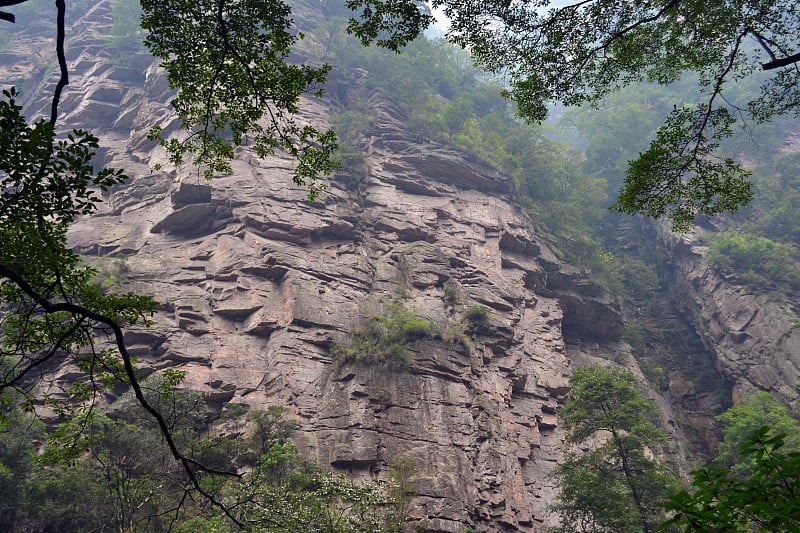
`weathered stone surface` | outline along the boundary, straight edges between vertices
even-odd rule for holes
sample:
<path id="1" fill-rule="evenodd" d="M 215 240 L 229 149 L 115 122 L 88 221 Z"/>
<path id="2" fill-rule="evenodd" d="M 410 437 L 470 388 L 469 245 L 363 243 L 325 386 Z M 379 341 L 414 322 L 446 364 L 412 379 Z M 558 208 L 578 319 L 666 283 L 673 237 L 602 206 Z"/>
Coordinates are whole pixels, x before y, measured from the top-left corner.
<path id="1" fill-rule="evenodd" d="M 436 145 L 417 142 L 402 129 L 402 111 L 375 93 L 333 72 L 332 100 L 303 100 L 304 120 L 323 126 L 338 101 L 367 96 L 377 121 L 362 141 L 372 173 L 356 188 L 340 175 L 317 203 L 306 204 L 305 191 L 292 184 L 293 160 L 279 155 L 262 162 L 248 149 L 240 149 L 231 174 L 200 185 L 195 167 L 172 168 L 164 152 L 145 137 L 151 125 L 173 132 L 178 122 L 166 104 L 171 97 L 165 75 L 145 54 L 130 58 L 136 66 L 114 64 L 83 24 L 73 29 L 69 52 L 75 76 L 65 92 L 60 123 L 92 129 L 101 139 L 102 163 L 123 167 L 133 179 L 109 192 L 100 214 L 79 221 L 70 232 L 71 243 L 84 254 L 113 255 L 123 263 L 130 286 L 162 303 L 150 330 L 131 330 L 127 338 L 138 357 L 160 368 L 173 367 L 186 371 L 186 385 L 202 391 L 213 404 L 231 400 L 257 408 L 285 404 L 299 424 L 297 442 L 302 452 L 326 468 L 339 468 L 363 478 L 385 477 L 390 459 L 401 455 L 417 461 L 416 496 L 409 510 L 417 528 L 427 531 L 542 531 L 553 522 L 546 509 L 553 500 L 553 481 L 546 475 L 563 456 L 565 438 L 554 413 L 568 392 L 569 365 L 562 329 L 579 339 L 614 341 L 619 335 L 619 311 L 594 284 L 562 262 L 533 232 L 523 212 L 510 196 L 512 181 L 486 165 Z M 408 347 L 414 361 L 401 370 L 335 361 L 330 348 L 392 301 L 431 321 L 444 335 L 464 329 L 464 339 L 419 341 Z M 17 69 L 3 79 L 23 79 L 42 66 L 1 55 Z M 490 314 L 485 322 L 466 324 L 464 314 L 473 305 L 485 306 Z M 46 84 L 27 102 L 34 115 L 47 107 Z M 736 317 L 740 330 L 756 339 L 750 314 Z M 759 379 L 770 380 L 793 369 L 762 367 Z M 301 7 L 303 25 L 321 15 L 310 4 Z M 105 0 L 91 9 L 108 18 L 111 3 Z M 790 334 L 784 344 L 798 353 L 798 339 Z M 161 164 L 170 174 L 152 173 Z"/>
<path id="2" fill-rule="evenodd" d="M 740 402 L 757 390 L 766 390 L 796 412 L 800 409 L 800 336 L 800 308 L 797 301 L 788 296 L 774 294 L 757 294 L 731 277 L 717 271 L 704 262 L 705 247 L 701 246 L 694 235 L 675 236 L 662 227 L 661 239 L 676 268 L 675 291 L 690 316 L 694 317 L 695 327 L 716 355 L 718 369 L 733 383 L 733 403 Z"/>
<path id="3" fill-rule="evenodd" d="M 511 182 L 495 171 L 432 146 L 410 149 L 398 142 L 404 132 L 384 127 L 372 136 L 371 167 L 376 169 L 361 190 L 346 189 L 346 183 L 334 181 L 320 202 L 310 205 L 291 181 L 291 161 L 277 158 L 261 163 L 245 150 L 235 166 L 236 172 L 212 182 L 210 191 L 190 178 L 153 176 L 146 168 L 160 160 L 158 149 L 124 139 L 106 148 L 106 158 L 123 166 L 135 156 L 132 183 L 114 190 L 103 214 L 79 222 L 71 233 L 74 244 L 98 253 L 126 249 L 124 260 L 132 285 L 163 303 L 149 336 L 132 337 L 142 357 L 187 370 L 187 385 L 203 391 L 210 402 L 234 401 L 260 408 L 273 404 L 287 405 L 301 426 L 297 441 L 303 453 L 328 468 L 339 468 L 367 477 L 384 476 L 390 459 L 400 455 L 418 461 L 417 491 L 411 510 L 419 526 L 430 531 L 498 530 L 538 531 L 551 521 L 545 510 L 553 489 L 547 473 L 563 454 L 563 441 L 553 410 L 566 395 L 569 370 L 561 332 L 562 308 L 555 291 L 538 295 L 523 281 L 528 273 L 555 273 L 553 257 L 538 258 L 548 249 L 534 235 L 520 209 L 502 193 L 511 190 Z M 414 362 L 404 371 L 337 362 L 328 351 L 369 315 L 381 312 L 385 303 L 397 301 L 445 332 L 464 321 L 468 341 L 428 341 L 409 346 Z M 467 326 L 463 313 L 476 303 L 490 309 L 487 322 Z M 108 237 L 98 240 L 92 229 L 107 226 Z M 445 301 L 445 286 L 455 289 L 456 301 Z M 120 93 L 125 98 L 126 75 L 119 75 Z M 568 279 L 558 289 L 579 291 Z M 158 111 L 159 102 L 148 102 L 150 112 Z M 324 116 L 324 105 L 314 115 Z"/>

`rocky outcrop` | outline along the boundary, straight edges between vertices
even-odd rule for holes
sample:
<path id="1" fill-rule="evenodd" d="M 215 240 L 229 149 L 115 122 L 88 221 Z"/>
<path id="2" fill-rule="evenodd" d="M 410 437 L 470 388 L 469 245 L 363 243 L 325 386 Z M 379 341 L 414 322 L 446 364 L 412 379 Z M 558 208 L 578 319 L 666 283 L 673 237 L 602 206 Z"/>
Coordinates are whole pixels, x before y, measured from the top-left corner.
<path id="1" fill-rule="evenodd" d="M 790 295 L 760 293 L 711 267 L 703 260 L 706 249 L 693 235 L 677 236 L 663 230 L 661 240 L 675 267 L 674 288 L 687 313 L 692 316 L 697 330 L 715 355 L 717 367 L 733 384 L 733 402 L 737 403 L 756 391 L 766 390 L 796 412 L 800 411 L 800 309 L 795 298 Z"/>
<path id="2" fill-rule="evenodd" d="M 159 124 L 167 131 L 176 125 L 166 105 L 170 97 L 163 72 L 145 56 L 136 54 L 122 63 L 108 53 L 93 32 L 109 21 L 110 2 L 98 2 L 89 14 L 99 22 L 73 27 L 69 60 L 73 75 L 62 105 L 61 124 L 90 129 L 102 139 L 99 163 L 123 167 L 132 180 L 108 192 L 101 213 L 78 222 L 69 234 L 72 245 L 88 257 L 113 257 L 129 288 L 152 296 L 161 303 L 152 327 L 127 333 L 131 354 L 157 368 L 174 367 L 186 371 L 186 386 L 205 392 L 209 403 L 234 402 L 260 408 L 275 404 L 286 405 L 299 424 L 298 445 L 307 457 L 360 478 L 381 478 L 394 457 L 413 459 L 417 466 L 413 482 L 417 492 L 410 511 L 418 529 L 428 531 L 539 531 L 552 522 L 546 510 L 555 493 L 548 473 L 562 456 L 565 441 L 555 413 L 568 391 L 569 364 L 563 335 L 612 343 L 620 337 L 619 308 L 581 273 L 565 264 L 535 234 L 511 196 L 512 182 L 494 169 L 437 145 L 422 144 L 406 136 L 399 111 L 378 96 L 371 99 L 376 125 L 362 143 L 370 173 L 363 181 L 341 173 L 331 179 L 328 190 L 312 205 L 290 179 L 294 161 L 280 156 L 260 161 L 247 149 L 239 150 L 231 173 L 206 184 L 190 166 L 159 173 L 151 170 L 167 163 L 165 153 L 145 137 L 150 125 Z M 346 341 L 361 322 L 397 301 L 442 331 L 462 331 L 459 343 L 435 338 L 410 343 L 411 364 L 400 369 L 336 360 L 330 347 Z M 323 126 L 335 101 L 305 100 L 303 120 Z M 47 83 L 28 97 L 32 115 L 47 107 Z M 26 77 L 40 68 L 15 56 L 13 77 Z M 475 305 L 487 310 L 480 324 L 470 323 L 466 312 Z M 342 85 L 329 93 L 347 95 L 351 89 Z"/>
<path id="3" fill-rule="evenodd" d="M 526 279 L 561 279 L 551 252 L 531 234 L 524 216 L 508 197 L 487 194 L 484 188 L 509 187 L 496 172 L 475 166 L 433 146 L 395 151 L 373 145 L 370 160 L 373 172 L 357 191 L 334 179 L 320 202 L 308 206 L 304 192 L 291 185 L 291 161 L 276 159 L 263 164 L 243 154 L 233 175 L 214 180 L 209 196 L 185 193 L 196 178 L 162 178 L 173 186 L 154 195 L 148 173 L 110 195 L 107 212 L 79 223 L 71 234 L 75 248 L 90 253 L 125 250 L 123 260 L 132 286 L 162 302 L 154 327 L 129 339 L 138 356 L 157 365 L 177 366 L 187 371 L 187 385 L 204 391 L 211 397 L 261 407 L 276 403 L 290 407 L 301 425 L 297 441 L 304 453 L 325 465 L 367 478 L 384 475 L 388 462 L 399 455 L 417 461 L 416 497 L 410 513 L 428 531 L 494 530 L 533 531 L 549 522 L 545 512 L 553 490 L 546 474 L 561 457 L 563 442 L 554 411 L 567 392 L 568 367 L 561 328 L 564 311 L 557 295 L 538 294 L 526 286 Z M 464 313 L 472 304 L 488 308 L 487 324 L 468 330 L 469 342 L 422 341 L 409 347 L 414 362 L 405 370 L 336 361 L 329 349 L 333 343 L 344 342 L 359 323 L 395 300 L 443 330 L 465 323 Z M 444 288 L 456 291 L 456 299 L 448 303 Z M 98 238 L 97 228 L 109 228 L 109 238 Z M 430 168 L 440 169 L 432 178 L 423 173 Z M 547 255 L 546 270 L 538 258 Z M 559 281 L 558 291 L 570 286 Z M 463 185 L 457 178 L 471 176 Z"/>

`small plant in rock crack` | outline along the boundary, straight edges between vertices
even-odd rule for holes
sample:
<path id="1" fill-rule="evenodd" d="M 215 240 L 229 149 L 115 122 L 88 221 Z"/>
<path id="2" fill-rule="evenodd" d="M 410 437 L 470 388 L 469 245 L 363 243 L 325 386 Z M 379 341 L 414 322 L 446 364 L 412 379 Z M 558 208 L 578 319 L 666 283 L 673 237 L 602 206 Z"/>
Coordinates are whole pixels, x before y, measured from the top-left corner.
<path id="1" fill-rule="evenodd" d="M 399 304 L 390 304 L 385 306 L 382 314 L 370 316 L 355 330 L 350 338 L 344 342 L 333 346 L 331 352 L 339 361 L 377 364 L 396 368 L 406 366 L 411 362 L 411 356 L 406 346 L 418 340 L 441 338 L 441 333 L 437 327 L 427 320 L 416 315 L 411 311 Z"/>
<path id="2" fill-rule="evenodd" d="M 474 304 L 467 309 L 464 314 L 464 318 L 468 321 L 474 324 L 482 324 L 488 321 L 489 317 L 489 312 L 487 308 L 478 304 Z"/>

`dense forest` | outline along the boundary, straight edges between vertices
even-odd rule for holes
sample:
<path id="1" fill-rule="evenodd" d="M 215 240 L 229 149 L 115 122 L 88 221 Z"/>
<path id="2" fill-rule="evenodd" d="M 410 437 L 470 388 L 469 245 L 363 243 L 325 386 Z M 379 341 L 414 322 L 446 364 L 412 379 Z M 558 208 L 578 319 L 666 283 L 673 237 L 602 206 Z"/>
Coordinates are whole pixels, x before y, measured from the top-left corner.
<path id="1" fill-rule="evenodd" d="M 193 146 L 209 175 L 233 172 L 226 157 L 235 153 L 226 142 L 250 136 L 259 156 L 284 150 L 297 159 L 296 183 L 309 186 L 310 202 L 325 194 L 322 175 L 358 192 L 366 187 L 371 171 L 367 142 L 382 120 L 371 100 L 377 95 L 396 109 L 411 137 L 497 169 L 513 181 L 513 195 L 537 233 L 555 252 L 618 302 L 625 323 L 621 333 L 645 379 L 615 364 L 577 368 L 570 378 L 571 394 L 558 411 L 569 447 L 552 476 L 559 492 L 548 508 L 560 524 L 554 531 L 799 531 L 800 424 L 798 415 L 764 391 L 731 405 L 729 388 L 691 322 L 673 317 L 678 304 L 669 284 L 672 273 L 657 242 L 658 223 L 608 210 L 625 184 L 630 162 L 643 154 L 672 109 L 697 100 L 697 79 L 689 73 L 664 85 L 637 83 L 562 113 L 541 126 L 522 119 L 504 76 L 477 68 L 464 50 L 440 38 L 419 36 L 398 52 L 364 44 L 348 32 L 349 8 L 327 2 L 324 19 L 308 26 L 296 49 L 313 65 L 281 70 L 290 91 L 316 87 L 325 74 L 339 86 L 358 87 L 347 96 L 318 94 L 331 108 L 329 119 L 338 141 L 328 131 L 303 128 L 288 117 L 299 105 L 292 94 L 271 94 L 289 113 L 250 132 L 256 121 L 224 124 Z M 4 531 L 406 531 L 419 465 L 398 455 L 381 479 L 355 481 L 303 458 L 292 439 L 296 427 L 283 406 L 257 411 L 237 402 L 209 406 L 201 394 L 185 386 L 182 370 L 132 371 L 107 341 L 94 341 L 97 330 L 112 338 L 119 324 L 147 323 L 157 307 L 150 299 L 128 291 L 122 261 L 84 258 L 67 247 L 67 230 L 77 217 L 91 215 L 106 192 L 127 180 L 121 171 L 93 169 L 91 158 L 99 143 L 89 132 L 76 132 L 66 139 L 45 122 L 29 123 L 20 104 L 25 97 L 5 86 L 0 109 L 3 196 L 0 205 L 2 331 L 0 417 L 0 526 Z M 800 151 L 796 119 L 781 117 L 722 141 L 719 150 L 741 160 L 753 185 L 753 200 L 736 212 L 698 217 L 692 235 L 705 249 L 705 260 L 726 278 L 758 295 L 795 298 L 800 294 Z M 411 364 L 410 348 L 425 340 L 448 343 L 471 354 L 477 331 L 490 331 L 491 312 L 481 304 L 464 307 L 458 322 L 442 328 L 405 307 L 403 293 L 329 349 L 334 360 L 394 370 Z M 667 434 L 651 391 L 670 397 L 670 380 L 678 376 L 713 396 L 714 438 L 694 434 L 695 470 L 688 477 L 665 457 Z M 143 52 L 139 2 L 116 0 L 103 39 L 114 60 L 125 63 Z M 38 353 L 65 354 L 76 368 L 74 385 L 62 394 L 41 393 L 30 370 L 59 362 L 36 358 Z M 156 128 L 150 134 L 171 154 L 171 163 L 183 163 L 187 147 Z M 731 102 L 757 99 L 759 84 L 745 79 L 727 91 Z M 177 101 L 183 121 L 203 121 L 202 101 Z M 39 5 L 27 2 L 13 8 L 19 26 L 39 19 Z M 160 36 L 156 9 L 143 3 L 152 34 Z M 278 64 L 296 43 L 287 38 L 271 60 Z M 149 46 L 167 62 L 172 56 L 166 40 Z M 457 307 L 459 292 L 444 287 L 444 306 Z M 13 49 L 17 37 L 3 28 L 0 47 Z M 13 195 L 24 189 L 42 201 Z M 78 303 L 89 311 L 75 320 Z M 238 109 L 252 121 L 252 109 Z M 91 2 L 68 7 L 80 11 Z"/>

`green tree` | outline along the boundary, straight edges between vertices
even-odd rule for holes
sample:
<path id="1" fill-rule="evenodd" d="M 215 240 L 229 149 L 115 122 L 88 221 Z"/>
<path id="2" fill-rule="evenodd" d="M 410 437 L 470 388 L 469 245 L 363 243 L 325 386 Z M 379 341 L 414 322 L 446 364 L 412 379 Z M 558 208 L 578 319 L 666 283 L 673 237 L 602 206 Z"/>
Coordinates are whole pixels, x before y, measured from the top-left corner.
<path id="1" fill-rule="evenodd" d="M 675 478 L 652 457 L 652 448 L 663 443 L 667 437 L 654 423 L 656 407 L 637 391 L 635 378 L 630 372 L 615 368 L 591 366 L 576 369 L 570 379 L 571 395 L 559 413 L 567 432 L 567 442 L 575 447 L 553 473 L 559 488 L 558 501 L 550 507 L 561 517 L 561 527 L 556 531 L 595 533 L 655 532 L 665 516 L 659 505 L 678 486 Z"/>
<path id="2" fill-rule="evenodd" d="M 678 230 L 689 227 L 697 214 L 709 215 L 734 209 L 750 200 L 752 192 L 746 169 L 719 151 L 719 141 L 731 136 L 738 115 L 750 122 L 763 123 L 781 114 L 799 114 L 800 69 L 794 67 L 800 56 L 796 35 L 800 29 L 800 10 L 794 0 L 756 0 L 716 3 L 675 0 L 656 0 L 630 3 L 611 0 L 574 1 L 550 6 L 549 0 L 510 2 L 503 0 L 434 0 L 431 6 L 443 9 L 450 20 L 448 39 L 468 49 L 479 64 L 490 71 L 507 76 L 522 117 L 539 121 L 546 117 L 548 101 L 555 100 L 567 105 L 594 104 L 607 94 L 638 80 L 668 84 L 678 81 L 687 72 L 695 72 L 702 95 L 696 104 L 675 105 L 649 145 L 630 165 L 615 209 L 653 216 L 667 215 Z M 358 13 L 349 26 L 365 43 L 372 40 L 396 50 L 433 22 L 433 16 L 415 0 L 348 0 L 347 5 Z M 755 97 L 743 102 L 732 101 L 726 89 L 742 78 L 755 78 L 760 86 Z"/>
<path id="3" fill-rule="evenodd" d="M 189 489 L 219 504 L 201 483 L 201 473 L 210 470 L 195 457 L 190 443 L 182 443 L 155 399 L 149 398 L 139 382 L 137 369 L 124 344 L 124 328 L 145 323 L 157 304 L 137 294 L 110 294 L 93 283 L 95 271 L 83 264 L 80 257 L 66 246 L 66 232 L 77 216 L 93 214 L 101 200 L 100 193 L 128 179 L 119 169 L 95 169 L 91 162 L 99 140 L 85 131 L 61 131 L 57 120 L 62 91 L 70 81 L 65 52 L 67 6 L 65 0 L 56 0 L 53 57 L 58 79 L 53 92 L 49 119 L 30 123 L 23 115 L 15 88 L 4 89 L 0 109 L 0 303 L 3 309 L 0 334 L 0 394 L 8 398 L 19 392 L 18 404 L 29 410 L 45 404 L 59 415 L 76 420 L 75 428 L 86 428 L 95 402 L 103 391 L 120 385 L 130 386 L 138 404 L 156 422 L 168 451 L 183 469 Z M 287 57 L 302 35 L 292 29 L 289 6 L 279 0 L 246 2 L 172 0 L 168 2 L 142 2 L 142 25 L 149 50 L 160 59 L 177 94 L 172 102 L 184 132 L 164 131 L 155 125 L 151 135 L 161 140 L 175 164 L 189 158 L 205 176 L 228 171 L 235 147 L 249 141 L 260 156 L 283 150 L 297 159 L 295 182 L 307 185 L 312 200 L 320 190 L 317 178 L 335 168 L 331 158 L 336 145 L 333 131 L 321 131 L 297 120 L 299 95 L 317 91 L 329 68 L 291 64 Z M 53 368 L 73 364 L 77 376 L 66 390 L 42 394 L 37 385 Z M 126 39 L 139 33 L 119 25 L 137 16 L 130 3 L 121 0 L 115 4 L 113 32 Z M 13 12 L 23 10 L 26 0 L 0 0 L 3 21 L 14 22 Z M 67 449 L 86 440 L 88 435 L 78 430 L 62 443 Z M 87 5 L 74 4 L 73 9 L 84 10 Z M 45 19 L 51 14 L 35 13 Z"/>
<path id="4" fill-rule="evenodd" d="M 30 472 L 35 468 L 36 449 L 35 442 L 43 438 L 44 428 L 41 422 L 25 416 L 14 407 L 15 402 L 10 397 L 0 398 L 6 402 L 0 402 L 0 461 L 0 523 L 5 524 L 18 523 L 28 507 L 31 500 L 31 491 L 27 483 Z"/>
<path id="5" fill-rule="evenodd" d="M 800 531 L 800 451 L 787 452 L 783 450 L 784 436 L 773 432 L 765 426 L 756 430 L 745 439 L 739 450 L 739 456 L 749 465 L 750 474 L 744 477 L 738 476 L 726 468 L 714 465 L 692 472 L 694 492 L 683 490 L 669 498 L 664 508 L 674 516 L 662 525 L 663 530 L 675 525 L 685 532 L 748 532 L 752 531 L 781 533 Z"/>
<path id="6" fill-rule="evenodd" d="M 783 435 L 783 452 L 800 451 L 800 422 L 790 414 L 787 408 L 774 399 L 768 392 L 762 391 L 752 395 L 744 402 L 730 408 L 716 418 L 722 427 L 722 440 L 720 444 L 718 456 L 715 463 L 730 469 L 734 473 L 740 474 L 749 472 L 750 466 L 740 452 L 742 447 L 758 429 L 765 425 L 770 428 L 772 435 Z"/>
<path id="7" fill-rule="evenodd" d="M 187 153 L 192 154 L 194 164 L 204 168 L 203 173 L 208 179 L 216 172 L 230 172 L 235 147 L 249 141 L 256 154 L 264 158 L 280 149 L 296 158 L 295 183 L 309 186 L 309 198 L 314 199 L 320 191 L 317 178 L 333 171 L 332 155 L 336 148 L 336 136 L 333 131 L 320 131 L 311 125 L 297 122 L 300 95 L 308 91 L 322 96 L 321 86 L 329 69 L 327 64 L 317 68 L 289 63 L 288 58 L 293 46 L 304 36 L 292 31 L 291 8 L 280 0 L 229 2 L 222 0 L 176 0 L 164 1 L 142 0 L 142 26 L 146 33 L 145 44 L 166 70 L 170 87 L 179 91 L 171 103 L 188 135 L 184 138 L 165 137 L 157 124 L 150 133 L 166 147 L 173 163 L 182 163 Z"/>

